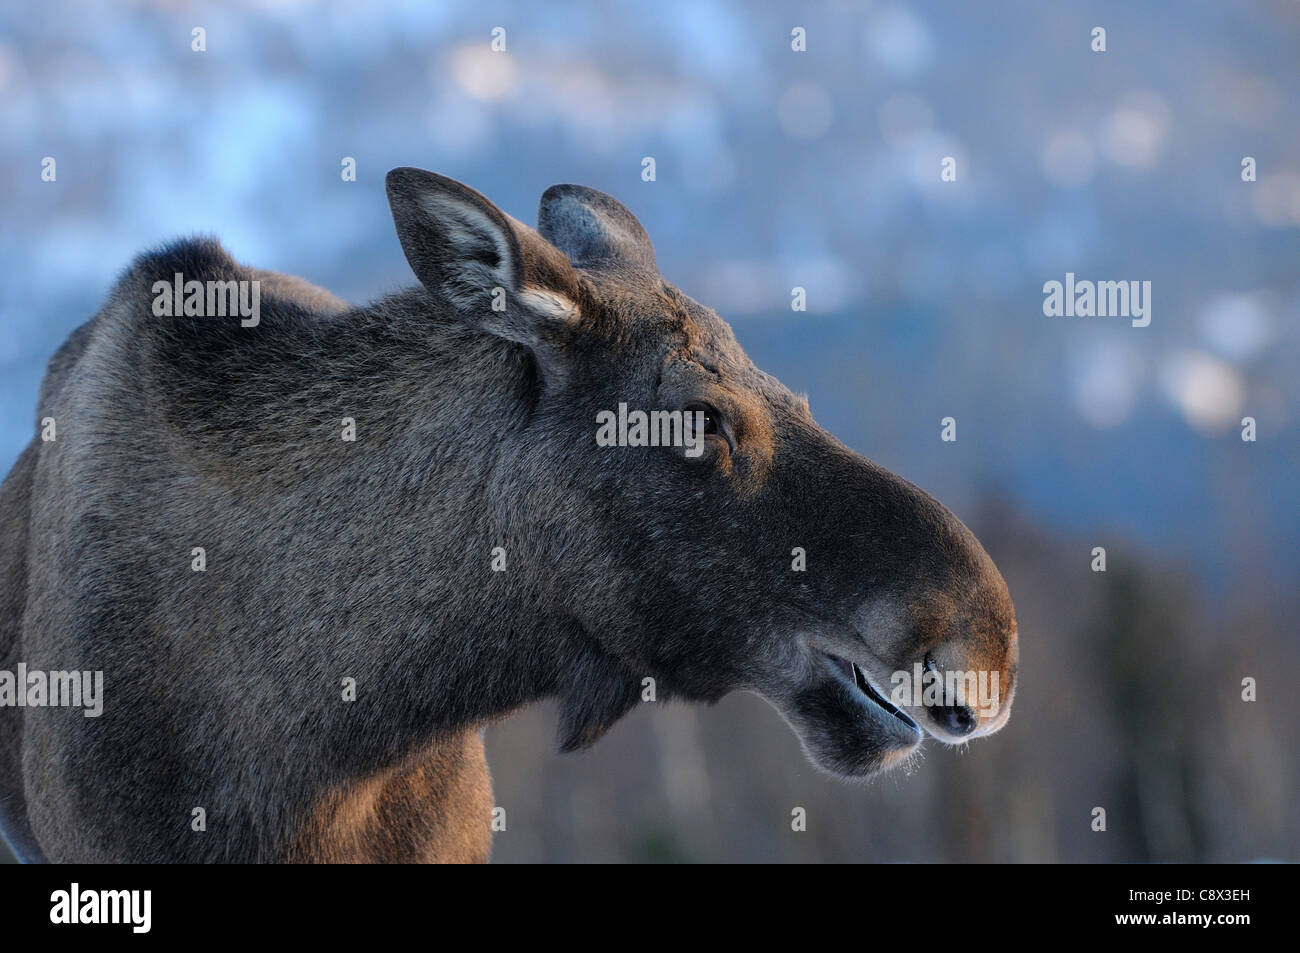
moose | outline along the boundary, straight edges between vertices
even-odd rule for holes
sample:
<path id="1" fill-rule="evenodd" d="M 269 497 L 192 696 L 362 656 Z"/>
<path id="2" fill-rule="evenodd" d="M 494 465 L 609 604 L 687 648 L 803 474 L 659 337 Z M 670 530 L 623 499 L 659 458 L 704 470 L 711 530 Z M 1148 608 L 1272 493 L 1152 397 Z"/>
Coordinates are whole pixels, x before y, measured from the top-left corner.
<path id="1" fill-rule="evenodd" d="M 624 204 L 592 188 L 561 184 L 544 192 L 534 230 L 464 184 L 424 170 L 395 168 L 385 181 L 398 239 L 418 284 L 356 308 L 302 279 L 241 266 L 212 238 L 186 239 L 136 257 L 95 316 L 71 334 L 50 360 L 37 403 L 38 432 L 0 488 L 0 670 L 102 672 L 101 716 L 49 705 L 0 706 L 0 828 L 20 859 L 32 862 L 479 862 L 490 858 L 493 799 L 481 732 L 492 721 L 542 698 L 557 700 L 561 750 L 585 749 L 642 700 L 644 680 L 654 679 L 657 698 L 711 703 L 736 690 L 755 691 L 781 712 L 815 765 L 841 778 L 870 778 L 908 759 L 927 735 L 953 745 L 997 731 L 1009 717 L 1018 655 L 1015 610 L 1002 577 L 971 531 L 928 494 L 849 449 L 816 424 L 806 401 L 752 364 L 722 318 L 663 279 L 647 232 Z M 156 295 L 182 275 L 186 282 L 258 282 L 260 313 L 255 320 L 153 311 Z M 701 447 L 601 445 L 595 421 L 620 406 L 684 412 Z M 995 705 L 890 700 L 891 677 L 914 669 L 994 673 Z"/>

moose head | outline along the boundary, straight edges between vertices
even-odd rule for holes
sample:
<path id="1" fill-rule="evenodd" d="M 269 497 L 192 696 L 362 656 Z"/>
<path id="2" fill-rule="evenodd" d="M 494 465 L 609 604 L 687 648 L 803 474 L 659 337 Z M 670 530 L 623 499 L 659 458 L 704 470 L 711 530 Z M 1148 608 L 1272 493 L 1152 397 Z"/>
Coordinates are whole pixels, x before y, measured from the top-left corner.
<path id="1" fill-rule="evenodd" d="M 793 727 L 814 762 L 837 776 L 868 776 L 895 763 L 921 744 L 923 732 L 954 744 L 998 730 L 1008 719 L 1018 654 L 1015 612 L 1002 577 L 975 537 L 954 515 L 921 490 L 852 451 L 816 424 L 804 400 L 750 362 L 725 321 L 662 278 L 650 239 L 632 212 L 606 194 L 582 186 L 557 185 L 542 195 L 536 231 L 512 218 L 471 188 L 429 172 L 404 167 L 390 173 L 386 184 L 398 234 L 409 263 L 426 290 L 461 320 L 524 350 L 529 383 L 506 415 L 485 421 L 511 443 L 512 489 L 498 501 L 515 533 L 548 568 L 531 583 L 540 602 L 568 613 L 609 663 L 566 674 L 565 748 L 589 744 L 634 701 L 643 677 L 654 678 L 659 694 L 712 702 L 735 690 L 752 690 L 770 701 Z M 621 407 L 659 413 L 659 422 L 683 420 L 683 440 L 598 441 L 597 429 Z M 977 673 L 992 690 L 978 702 L 944 693 L 925 699 L 918 685 L 900 705 L 894 688 L 916 671 L 928 685 L 948 672 Z"/>

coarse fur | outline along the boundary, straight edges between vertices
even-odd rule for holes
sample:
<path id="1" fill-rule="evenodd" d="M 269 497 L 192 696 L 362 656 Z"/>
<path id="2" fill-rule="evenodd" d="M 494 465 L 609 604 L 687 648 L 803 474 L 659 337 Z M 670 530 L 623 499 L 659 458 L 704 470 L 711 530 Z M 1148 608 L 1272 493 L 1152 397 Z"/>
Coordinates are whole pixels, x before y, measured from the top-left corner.
<path id="1" fill-rule="evenodd" d="M 876 686 L 920 660 L 1001 673 L 1003 706 L 976 733 L 1000 728 L 1009 710 L 1016 663 L 1015 614 L 1000 575 L 971 533 L 931 497 L 844 447 L 815 423 L 805 402 L 749 362 L 725 322 L 663 280 L 641 224 L 614 198 L 577 186 L 556 186 L 544 195 L 535 232 L 462 184 L 415 168 L 389 173 L 388 193 L 401 244 L 420 284 L 357 308 L 299 279 L 242 267 L 213 239 L 185 240 L 136 258 L 103 308 L 51 358 L 36 417 L 55 419 L 55 440 L 33 439 L 0 489 L 0 668 L 103 671 L 104 715 L 54 708 L 0 708 L 0 829 L 27 861 L 480 861 L 489 857 L 492 798 L 480 731 L 487 722 L 544 697 L 559 699 L 562 749 L 590 746 L 639 700 L 644 678 L 655 678 L 658 697 L 710 701 L 744 688 L 766 696 L 795 728 L 814 761 L 841 776 L 869 777 L 914 751 L 921 733 L 863 698 L 825 659 L 852 659 Z M 624 402 L 635 408 L 708 407 L 715 422 L 697 459 L 677 448 L 597 446 L 595 416 Z M 154 315 L 155 281 L 262 280 L 260 321 Z M 920 710 L 910 712 L 936 738 L 960 741 Z M 193 571 L 193 547 L 204 548 L 206 569 Z M 343 700 L 344 679 L 355 679 L 356 701 Z"/>

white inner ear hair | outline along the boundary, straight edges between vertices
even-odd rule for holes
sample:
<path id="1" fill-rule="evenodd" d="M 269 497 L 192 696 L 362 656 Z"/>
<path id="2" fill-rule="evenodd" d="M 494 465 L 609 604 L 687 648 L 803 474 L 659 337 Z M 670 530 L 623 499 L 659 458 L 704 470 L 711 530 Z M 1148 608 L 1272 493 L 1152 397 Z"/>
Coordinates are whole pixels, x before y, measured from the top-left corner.
<path id="1" fill-rule="evenodd" d="M 526 306 L 545 317 L 565 323 L 576 321 L 579 316 L 579 310 L 577 304 L 565 295 L 552 291 L 534 287 L 525 287 L 518 295 L 519 300 Z"/>
<path id="2" fill-rule="evenodd" d="M 486 269 L 497 284 L 509 288 L 509 277 L 514 269 L 508 242 L 497 223 L 479 210 L 468 204 L 440 195 L 426 195 L 421 198 L 421 205 L 438 225 L 451 249 L 471 267 L 485 260 L 490 249 L 494 250 L 498 265 Z"/>

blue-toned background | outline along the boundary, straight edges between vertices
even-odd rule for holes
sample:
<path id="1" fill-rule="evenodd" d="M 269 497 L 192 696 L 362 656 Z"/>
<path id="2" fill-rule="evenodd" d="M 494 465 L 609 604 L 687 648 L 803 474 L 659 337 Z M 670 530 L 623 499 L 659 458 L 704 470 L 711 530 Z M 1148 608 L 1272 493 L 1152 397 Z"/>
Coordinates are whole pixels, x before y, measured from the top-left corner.
<path id="1" fill-rule="evenodd" d="M 498 799 L 514 820 L 496 842 L 497 859 L 1171 860 L 1297 857 L 1297 704 L 1300 537 L 1300 5 L 1287 2 L 917 2 L 568 4 L 44 3 L 0 11 L 0 463 L 7 469 L 32 434 L 42 365 L 70 330 L 91 315 L 135 252 L 183 233 L 213 232 L 245 263 L 297 273 L 357 302 L 411 281 L 382 196 L 385 171 L 416 164 L 465 181 L 531 224 L 541 192 L 558 181 L 593 185 L 622 199 L 647 225 L 665 276 L 727 317 L 756 362 L 811 398 L 814 414 L 848 444 L 934 493 L 973 526 L 1005 573 L 1020 611 L 1024 676 L 1010 728 L 962 755 L 936 748 L 912 775 L 849 788 L 807 768 L 788 729 L 759 701 L 741 696 L 710 710 L 639 711 L 588 755 L 551 755 L 551 712 L 523 712 L 488 733 Z M 1069 272 L 1083 279 L 1152 281 L 1152 321 L 1044 317 L 1042 285 Z M 790 807 L 810 809 L 809 832 L 789 831 Z M 1090 809 L 1108 806 L 1110 830 L 1090 832 Z M 1260 679 L 1260 701 L 1239 700 L 1244 676 Z M 1107 547 L 1108 573 L 1090 572 L 1092 546 Z M 944 416 L 957 418 L 958 442 L 939 442 Z M 940 182 L 941 157 L 956 157 L 957 182 Z M 808 312 L 790 310 L 792 287 L 807 288 Z M 1258 442 L 1240 440 L 1241 417 L 1257 420 Z M 1092 27 L 1107 29 L 1107 53 L 1091 51 Z M 1256 158 L 1258 181 L 1242 182 L 1242 157 Z M 794 26 L 807 30 L 807 53 L 790 50 Z M 356 158 L 357 182 L 340 179 L 342 158 Z M 191 50 L 191 28 L 205 28 L 207 52 Z M 491 51 L 492 28 L 505 28 L 506 53 Z M 657 181 L 641 180 L 644 156 L 656 158 Z M 40 179 L 45 156 L 57 160 L 57 181 Z"/>

